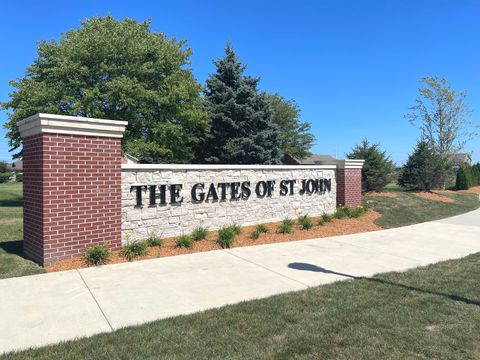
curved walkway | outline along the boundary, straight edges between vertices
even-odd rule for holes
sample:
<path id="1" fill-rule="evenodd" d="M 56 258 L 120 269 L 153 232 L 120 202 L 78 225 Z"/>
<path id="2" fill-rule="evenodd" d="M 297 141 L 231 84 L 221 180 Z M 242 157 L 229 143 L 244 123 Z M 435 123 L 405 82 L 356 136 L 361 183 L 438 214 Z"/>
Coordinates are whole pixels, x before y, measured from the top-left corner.
<path id="1" fill-rule="evenodd" d="M 230 249 L 105 266 L 71 271 L 0 280 L 0 353 L 44 345 L 118 329 L 122 327 L 193 312 L 310 287 L 360 276 L 371 276 L 375 273 L 404 270 L 448 259 L 458 258 L 480 251 L 480 209 L 456 217 L 394 229 L 343 236 Z"/>

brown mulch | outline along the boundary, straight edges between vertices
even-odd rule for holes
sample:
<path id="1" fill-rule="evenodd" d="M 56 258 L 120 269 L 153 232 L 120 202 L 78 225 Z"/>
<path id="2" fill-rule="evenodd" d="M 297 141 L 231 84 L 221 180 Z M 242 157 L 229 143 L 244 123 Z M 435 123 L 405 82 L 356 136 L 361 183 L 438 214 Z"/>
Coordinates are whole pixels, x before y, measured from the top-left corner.
<path id="1" fill-rule="evenodd" d="M 450 198 L 434 192 L 420 191 L 416 192 L 411 192 L 415 195 L 425 199 L 443 202 L 446 203 L 450 203 L 454 202 L 454 199 Z"/>
<path id="2" fill-rule="evenodd" d="M 376 196 L 383 197 L 396 198 L 397 196 L 397 194 L 392 192 L 383 192 L 375 191 L 371 191 L 366 193 L 367 196 Z"/>
<path id="3" fill-rule="evenodd" d="M 239 247 L 302 240 L 373 231 L 382 230 L 382 228 L 373 222 L 381 216 L 378 212 L 370 210 L 365 214 L 358 218 L 335 219 L 331 222 L 321 226 L 316 225 L 318 218 L 312 218 L 315 225 L 311 230 L 301 230 L 296 223 L 292 234 L 281 234 L 276 232 L 280 222 L 263 224 L 267 227 L 268 232 L 263 234 L 256 240 L 250 239 L 250 233 L 255 230 L 255 226 L 242 227 L 242 233 L 235 238 L 233 247 Z M 149 259 L 215 250 L 220 249 L 220 246 L 216 243 L 217 235 L 217 231 L 213 231 L 208 234 L 206 239 L 195 242 L 193 247 L 189 249 L 185 248 L 179 248 L 175 246 L 175 238 L 166 238 L 162 247 L 150 247 L 147 256 L 136 259 L 138 260 Z M 82 257 L 63 260 L 46 268 L 47 272 L 53 272 L 83 268 L 87 267 Z M 110 264 L 127 262 L 127 260 L 120 256 L 119 252 L 114 252 L 108 262 Z"/>
<path id="4" fill-rule="evenodd" d="M 465 193 L 480 194 L 480 186 L 471 187 L 471 188 L 467 190 L 439 190 L 435 192 L 442 193 Z"/>

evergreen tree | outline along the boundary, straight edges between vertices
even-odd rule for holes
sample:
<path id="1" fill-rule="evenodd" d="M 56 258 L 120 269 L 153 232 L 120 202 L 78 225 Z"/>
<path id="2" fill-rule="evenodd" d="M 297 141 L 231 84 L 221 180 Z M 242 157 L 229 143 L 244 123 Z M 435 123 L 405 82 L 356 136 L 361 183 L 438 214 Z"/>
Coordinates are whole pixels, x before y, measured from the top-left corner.
<path id="1" fill-rule="evenodd" d="M 409 157 L 401 172 L 398 182 L 401 186 L 409 190 L 422 190 L 429 191 L 444 184 L 444 180 L 445 169 L 448 163 L 443 156 L 440 155 L 430 143 L 424 140 L 420 140 L 417 144 L 415 150 Z"/>
<path id="2" fill-rule="evenodd" d="M 283 153 L 289 154 L 299 159 L 305 158 L 311 155 L 310 150 L 315 139 L 314 135 L 311 132 L 311 126 L 309 122 L 303 121 L 300 120 L 300 109 L 295 101 L 287 99 L 276 93 L 274 94 L 267 94 L 267 99 L 273 111 L 272 120 L 279 128 L 281 133 L 282 142 L 281 147 Z"/>
<path id="3" fill-rule="evenodd" d="M 225 51 L 225 57 L 215 61 L 216 73 L 210 75 L 206 82 L 205 97 L 205 106 L 211 117 L 211 130 L 206 133 L 197 153 L 197 162 L 237 164 L 279 164 L 282 155 L 280 147 L 281 140 L 278 128 L 271 122 L 272 112 L 265 95 L 258 90 L 259 78 L 244 76 L 245 66 L 239 60 L 231 46 L 227 44 Z"/>
<path id="4" fill-rule="evenodd" d="M 68 31 L 60 37 L 59 41 L 42 41 L 38 47 L 38 56 L 32 65 L 28 67 L 25 77 L 10 83 L 14 89 L 9 101 L 2 104 L 5 109 L 12 110 L 7 125 L 9 142 L 13 150 L 21 148 L 21 141 L 16 124 L 19 120 L 39 112 L 129 121 L 123 143 L 124 149 L 145 162 L 190 162 L 193 157 L 193 148 L 197 139 L 196 133 L 208 129 L 208 117 L 201 104 L 201 89 L 188 66 L 191 53 L 185 42 L 166 38 L 164 34 L 151 31 L 149 21 L 141 22 L 131 19 L 119 21 L 110 16 L 93 18 L 82 22 L 78 29 Z"/>
<path id="5" fill-rule="evenodd" d="M 363 159 L 365 162 L 362 171 L 362 191 L 382 191 L 386 185 L 391 182 L 393 178 L 393 174 L 395 170 L 395 166 L 388 156 L 386 155 L 385 151 L 381 151 L 378 144 L 370 144 L 366 138 L 360 144 L 355 146 L 350 153 L 346 155 L 347 158 L 352 159 Z"/>

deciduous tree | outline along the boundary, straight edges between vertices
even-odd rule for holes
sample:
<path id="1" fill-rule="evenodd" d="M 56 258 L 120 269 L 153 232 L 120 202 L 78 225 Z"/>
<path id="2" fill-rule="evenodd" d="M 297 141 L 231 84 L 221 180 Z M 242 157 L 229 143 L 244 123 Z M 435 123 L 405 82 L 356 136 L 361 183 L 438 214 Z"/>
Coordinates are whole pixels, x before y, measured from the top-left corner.
<path id="1" fill-rule="evenodd" d="M 190 49 L 185 42 L 167 38 L 163 33 L 153 32 L 150 27 L 150 21 L 140 22 L 130 19 L 118 21 L 108 16 L 93 18 L 82 22 L 78 29 L 69 31 L 62 35 L 59 40 L 43 41 L 38 45 L 38 56 L 22 78 L 11 82 L 14 91 L 10 95 L 10 101 L 2 104 L 4 108 L 11 111 L 7 125 L 9 142 L 12 150 L 19 150 L 21 143 L 16 122 L 35 113 L 41 112 L 129 121 L 123 144 L 125 149 L 145 162 L 191 162 L 197 133 L 208 129 L 208 117 L 201 105 L 201 88 L 193 76 L 189 66 Z"/>

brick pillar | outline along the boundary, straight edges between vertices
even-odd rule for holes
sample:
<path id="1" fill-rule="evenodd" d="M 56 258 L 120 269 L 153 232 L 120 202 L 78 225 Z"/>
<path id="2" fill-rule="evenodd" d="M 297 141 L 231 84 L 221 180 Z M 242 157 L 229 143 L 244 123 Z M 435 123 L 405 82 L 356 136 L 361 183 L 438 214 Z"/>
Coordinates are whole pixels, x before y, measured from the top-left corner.
<path id="1" fill-rule="evenodd" d="M 338 160 L 337 163 L 336 177 L 337 185 L 337 206 L 344 205 L 351 207 L 355 207 L 362 204 L 361 183 L 361 173 L 364 161 L 365 160 L 355 160 L 347 159 L 345 160 Z"/>
<path id="2" fill-rule="evenodd" d="M 106 243 L 112 249 L 118 249 L 121 245 L 121 140 L 127 122 L 45 114 L 37 114 L 17 123 L 23 140 L 24 250 L 25 255 L 42 265 L 50 265 L 62 259 L 80 256 L 88 245 Z"/>

